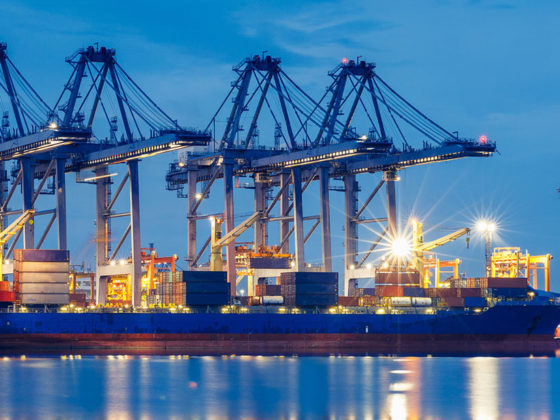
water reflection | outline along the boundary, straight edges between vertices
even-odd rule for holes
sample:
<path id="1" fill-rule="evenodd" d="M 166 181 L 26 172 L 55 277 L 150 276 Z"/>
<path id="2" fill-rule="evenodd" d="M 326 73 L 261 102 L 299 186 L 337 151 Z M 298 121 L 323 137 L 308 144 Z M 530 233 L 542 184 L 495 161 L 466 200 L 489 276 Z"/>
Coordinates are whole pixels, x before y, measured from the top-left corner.
<path id="1" fill-rule="evenodd" d="M 498 359 L 494 358 L 484 358 L 476 357 L 468 359 L 469 373 L 469 388 L 470 410 L 471 418 L 478 420 L 486 419 L 491 420 L 499 418 L 499 388 L 498 365 Z"/>
<path id="2" fill-rule="evenodd" d="M 481 419 L 548 417 L 558 409 L 558 387 L 553 379 L 560 377 L 560 359 L 458 358 L 385 358 L 363 357 L 258 357 L 253 356 L 185 357 L 179 355 L 168 357 L 133 357 L 119 356 L 103 357 L 9 358 L 0 360 L 0 374 L 5 389 L 0 395 L 0 417 L 5 418 L 50 418 L 55 417 L 129 419 L 176 418 L 279 417 L 292 419 L 305 417 L 370 419 L 469 418 Z"/>

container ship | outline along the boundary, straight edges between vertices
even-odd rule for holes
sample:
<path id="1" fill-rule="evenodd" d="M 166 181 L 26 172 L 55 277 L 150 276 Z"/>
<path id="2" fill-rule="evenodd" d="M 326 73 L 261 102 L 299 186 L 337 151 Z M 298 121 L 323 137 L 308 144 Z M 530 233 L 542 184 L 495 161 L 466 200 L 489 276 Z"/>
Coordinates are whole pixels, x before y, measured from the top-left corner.
<path id="1" fill-rule="evenodd" d="M 5 301 L 7 292 L 13 296 L 0 314 L 0 350 L 5 353 L 62 352 L 67 353 L 210 354 L 472 354 L 551 355 L 560 352 L 560 295 L 531 287 L 526 277 L 452 278 L 439 282 L 436 287 L 422 287 L 419 271 L 391 271 L 378 266 L 375 288 L 361 288 L 353 281 L 348 296 L 338 296 L 338 273 L 312 272 L 283 272 L 273 285 L 260 280 L 255 287 L 255 296 L 231 297 L 225 271 L 161 271 L 155 275 L 155 289 L 145 294 L 143 307 L 129 307 L 126 294 L 112 296 L 116 304 L 96 305 L 78 297 L 76 285 L 70 294 L 66 280 L 58 273 L 68 269 L 68 252 L 26 250 L 15 253 L 13 290 L 2 293 Z M 39 304 L 38 299 L 48 299 L 58 304 Z M 109 286 L 110 293 L 116 293 L 117 286 Z"/>

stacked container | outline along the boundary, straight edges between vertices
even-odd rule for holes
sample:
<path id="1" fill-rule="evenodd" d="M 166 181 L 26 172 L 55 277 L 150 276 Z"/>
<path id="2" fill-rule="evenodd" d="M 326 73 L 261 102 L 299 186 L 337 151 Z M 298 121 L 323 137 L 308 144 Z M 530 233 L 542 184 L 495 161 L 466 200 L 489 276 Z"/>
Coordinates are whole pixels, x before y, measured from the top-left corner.
<path id="1" fill-rule="evenodd" d="M 415 271 L 407 272 L 385 272 L 377 271 L 375 277 L 375 285 L 388 285 L 411 286 L 420 286 L 420 280 L 419 273 Z"/>
<path id="2" fill-rule="evenodd" d="M 257 284 L 256 287 L 256 291 L 255 295 L 258 296 L 280 296 L 281 294 L 281 285 L 263 284 Z"/>
<path id="3" fill-rule="evenodd" d="M 66 305 L 70 302 L 69 289 L 69 251 L 65 250 L 41 250 L 28 249 L 24 250 L 14 250 L 14 282 L 15 302 L 24 305 Z"/>
<path id="4" fill-rule="evenodd" d="M 281 291 L 286 305 L 291 306 L 332 306 L 337 305 L 338 293 L 338 273 L 332 272 L 286 272 L 281 274 Z"/>
<path id="5" fill-rule="evenodd" d="M 10 290 L 10 283 L 7 281 L 0 281 L 0 306 L 6 306 L 6 304 L 9 304 L 14 302 L 14 294 L 13 290 Z"/>
<path id="6" fill-rule="evenodd" d="M 223 271 L 179 271 L 175 273 L 176 277 L 176 282 L 184 283 L 183 288 L 181 291 L 184 304 L 191 306 L 221 306 L 229 304 L 230 296 L 230 285 L 227 281 L 227 273 Z"/>

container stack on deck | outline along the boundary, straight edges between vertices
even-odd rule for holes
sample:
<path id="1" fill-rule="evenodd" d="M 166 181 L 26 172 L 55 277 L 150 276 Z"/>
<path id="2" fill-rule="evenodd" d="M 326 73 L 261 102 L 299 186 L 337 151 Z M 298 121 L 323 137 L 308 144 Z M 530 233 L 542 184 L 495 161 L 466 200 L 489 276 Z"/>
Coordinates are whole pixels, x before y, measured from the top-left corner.
<path id="1" fill-rule="evenodd" d="M 70 302 L 69 289 L 69 250 L 45 250 L 27 249 L 25 250 L 14 250 L 13 288 L 15 295 L 15 302 L 24 305 L 66 305 Z"/>
<path id="2" fill-rule="evenodd" d="M 281 296 L 282 292 L 281 289 L 281 285 L 262 283 L 256 285 L 256 291 L 255 295 L 258 296 Z"/>
<path id="3" fill-rule="evenodd" d="M 13 288 L 10 288 L 10 282 L 8 281 L 0 281 L 0 306 L 7 306 L 13 304 L 14 300 L 14 293 Z"/>
<path id="4" fill-rule="evenodd" d="M 205 306 L 219 306 L 229 304 L 230 290 L 226 272 L 220 271 L 176 271 L 175 274 L 166 272 L 158 274 L 158 283 L 156 287 L 156 301 L 165 306 L 170 305 Z"/>
<path id="5" fill-rule="evenodd" d="M 286 272 L 281 274 L 281 291 L 284 298 L 284 303 L 289 306 L 299 306 L 303 307 L 310 306 L 332 306 L 337 305 L 338 295 L 338 273 L 332 272 Z"/>

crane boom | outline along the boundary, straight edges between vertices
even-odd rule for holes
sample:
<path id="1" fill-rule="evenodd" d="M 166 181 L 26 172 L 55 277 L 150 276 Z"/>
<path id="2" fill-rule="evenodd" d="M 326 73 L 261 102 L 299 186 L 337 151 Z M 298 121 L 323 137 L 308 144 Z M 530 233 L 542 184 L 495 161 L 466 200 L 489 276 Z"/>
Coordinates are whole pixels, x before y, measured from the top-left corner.
<path id="1" fill-rule="evenodd" d="M 35 212 L 34 208 L 25 211 L 8 226 L 7 228 L 0 232 L 0 247 L 4 248 L 3 247 L 5 243 L 19 231 L 23 228 L 28 221 L 31 223 Z M 3 250 L 0 250 L 0 281 L 3 280 Z"/>
<path id="2" fill-rule="evenodd" d="M 221 248 L 228 245 L 248 229 L 263 216 L 263 211 L 257 211 L 248 218 L 225 235 L 213 243 L 212 246 L 213 249 L 217 248 Z"/>
<path id="3" fill-rule="evenodd" d="M 429 251 L 446 244 L 453 241 L 470 232 L 470 228 L 463 228 L 454 232 L 432 241 L 421 244 L 416 248 L 419 251 Z"/>
<path id="4" fill-rule="evenodd" d="M 7 228 L 0 232 L 0 244 L 3 245 L 23 227 L 33 216 L 36 210 L 30 209 L 24 212 L 10 224 Z"/>
<path id="5" fill-rule="evenodd" d="M 412 220 L 413 228 L 413 251 L 412 266 L 419 272 L 420 284 L 426 287 L 424 271 L 424 252 L 429 251 L 453 241 L 470 232 L 470 228 L 463 228 L 437 239 L 429 242 L 424 242 L 423 235 L 423 223 L 416 220 Z"/>
<path id="6" fill-rule="evenodd" d="M 257 211 L 239 225 L 229 231 L 226 235 L 222 237 L 221 226 L 223 222 L 222 218 L 212 218 L 211 241 L 210 271 L 221 271 L 223 267 L 222 248 L 230 244 L 244 232 L 248 229 L 255 223 L 263 217 L 263 211 Z"/>

